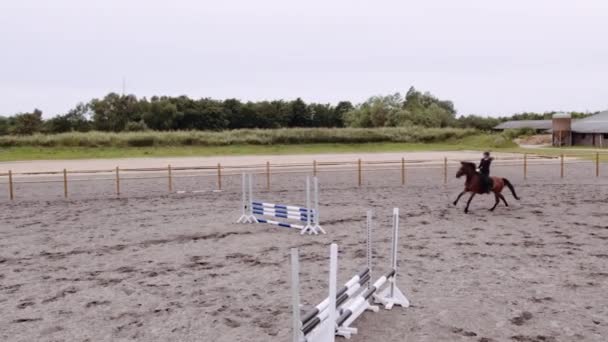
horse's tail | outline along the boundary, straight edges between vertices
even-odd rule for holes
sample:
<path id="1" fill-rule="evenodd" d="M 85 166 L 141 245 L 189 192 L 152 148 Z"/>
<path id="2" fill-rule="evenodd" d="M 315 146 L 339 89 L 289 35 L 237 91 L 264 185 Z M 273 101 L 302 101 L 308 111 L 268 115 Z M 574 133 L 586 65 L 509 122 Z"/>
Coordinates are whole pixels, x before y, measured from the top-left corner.
<path id="1" fill-rule="evenodd" d="M 506 186 L 509 188 L 513 195 L 515 199 L 520 200 L 520 199 L 517 195 L 515 191 L 514 187 L 508 179 L 504 178 L 503 179 L 503 180 Z"/>

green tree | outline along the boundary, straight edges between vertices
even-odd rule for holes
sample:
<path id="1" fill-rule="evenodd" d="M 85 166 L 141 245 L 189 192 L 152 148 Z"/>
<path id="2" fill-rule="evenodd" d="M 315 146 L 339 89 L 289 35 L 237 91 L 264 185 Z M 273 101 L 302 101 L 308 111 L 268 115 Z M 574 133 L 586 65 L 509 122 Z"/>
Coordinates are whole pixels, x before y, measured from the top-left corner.
<path id="1" fill-rule="evenodd" d="M 160 99 L 155 97 L 151 99 L 150 103 L 148 103 L 142 117 L 143 121 L 148 128 L 155 130 L 169 130 L 176 129 L 177 125 L 183 114 L 177 110 L 177 105 L 171 102 L 169 99 L 165 98 Z"/>
<path id="2" fill-rule="evenodd" d="M 9 118 L 2 116 L 0 116 L 0 136 L 7 135 L 9 134 L 10 127 L 9 124 Z"/>
<path id="3" fill-rule="evenodd" d="M 40 132 L 43 126 L 42 111 L 36 109 L 31 113 L 21 113 L 14 116 L 14 122 L 11 133 L 19 135 L 29 135 Z"/>
<path id="4" fill-rule="evenodd" d="M 350 127 L 374 127 L 395 126 L 402 125 L 407 123 L 407 112 L 403 108 L 403 100 L 400 93 L 386 96 L 375 96 L 370 98 L 365 102 L 359 105 L 354 109 L 345 114 L 345 124 Z"/>
<path id="5" fill-rule="evenodd" d="M 46 133 L 54 134 L 68 132 L 72 130 L 70 124 L 65 115 L 60 115 L 47 120 L 44 123 L 43 131 Z"/>
<path id="6" fill-rule="evenodd" d="M 91 130 L 91 122 L 89 121 L 90 113 L 89 105 L 83 103 L 79 103 L 67 113 L 63 115 L 59 115 L 46 121 L 44 124 L 44 131 L 48 133 L 60 133 L 74 131 L 85 132 Z"/>
<path id="7" fill-rule="evenodd" d="M 350 101 L 342 101 L 338 103 L 334 109 L 334 116 L 333 114 L 335 124 L 336 125 L 332 127 L 344 127 L 345 125 L 345 114 L 350 111 L 354 109 L 354 107 Z"/>
<path id="8" fill-rule="evenodd" d="M 335 110 L 328 104 L 321 104 L 313 103 L 308 105 L 308 111 L 310 115 L 311 126 L 316 127 L 339 127 L 335 116 L 336 114 Z"/>
<path id="9" fill-rule="evenodd" d="M 95 128 L 102 131 L 110 131 L 119 132 L 124 130 L 128 122 L 137 122 L 142 120 L 142 112 L 140 109 L 140 103 L 134 95 L 119 95 L 115 93 L 110 93 L 102 99 L 93 99 L 90 104 L 90 107 L 93 112 L 93 123 Z"/>
<path id="10" fill-rule="evenodd" d="M 228 121 L 228 128 L 233 129 L 254 128 L 258 127 L 258 116 L 256 112 L 251 103 L 243 104 L 239 100 L 235 99 L 226 99 L 222 104 L 224 111 L 224 115 Z"/>
<path id="11" fill-rule="evenodd" d="M 183 115 L 180 122 L 179 127 L 183 129 L 206 130 L 222 130 L 228 127 L 229 122 L 225 117 L 225 113 L 220 101 L 209 99 L 203 99 L 191 102 L 190 104 L 184 108 Z"/>
<path id="12" fill-rule="evenodd" d="M 297 99 L 289 104 L 290 108 L 288 127 L 305 127 L 310 126 L 311 120 L 310 113 L 306 104 L 301 98 L 297 98 Z"/>
<path id="13" fill-rule="evenodd" d="M 456 111 L 452 102 L 444 100 L 440 100 L 428 92 L 424 93 L 424 94 L 412 87 L 407 92 L 403 106 L 411 115 L 412 120 L 411 120 L 414 125 L 419 125 L 427 127 L 445 127 L 452 126 L 455 122 Z"/>
<path id="14" fill-rule="evenodd" d="M 284 101 L 280 100 L 274 101 L 266 101 L 260 102 L 255 105 L 256 110 L 259 116 L 259 120 L 262 125 L 257 127 L 264 128 L 277 128 L 288 127 L 290 122 L 291 114 L 291 108 L 290 104 Z"/>

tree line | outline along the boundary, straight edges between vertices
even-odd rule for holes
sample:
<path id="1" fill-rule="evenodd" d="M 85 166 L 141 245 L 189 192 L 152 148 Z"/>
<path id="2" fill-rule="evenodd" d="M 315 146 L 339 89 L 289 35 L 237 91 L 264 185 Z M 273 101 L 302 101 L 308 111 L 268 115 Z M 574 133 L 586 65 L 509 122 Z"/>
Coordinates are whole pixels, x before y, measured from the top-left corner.
<path id="1" fill-rule="evenodd" d="M 405 127 L 410 126 L 472 128 L 488 131 L 501 122 L 510 119 L 537 119 L 550 118 L 551 113 L 529 113 L 517 114 L 509 118 L 496 118 L 473 115 L 456 117 L 456 110 L 452 101 L 442 100 L 427 92 L 423 93 L 412 86 L 404 96 L 398 93 L 386 96 L 375 96 L 356 106 L 346 100 L 336 104 L 308 103 L 299 98 L 291 101 L 277 100 L 271 101 L 243 102 L 237 99 L 218 100 L 209 98 L 193 99 L 186 96 L 172 97 L 164 96 L 147 98 L 111 93 L 100 99 L 93 99 L 87 103 L 80 103 L 66 113 L 44 120 L 40 110 L 36 109 L 28 113 L 19 113 L 6 117 L 0 116 L 0 135 L 28 135 L 36 133 L 54 134 L 74 131 L 83 132 L 92 131 L 121 132 L 151 130 L 165 131 L 188 130 L 211 130 L 215 131 L 235 129 L 254 128 L 265 129 L 299 127 L 359 127 L 363 128 L 382 127 Z"/>

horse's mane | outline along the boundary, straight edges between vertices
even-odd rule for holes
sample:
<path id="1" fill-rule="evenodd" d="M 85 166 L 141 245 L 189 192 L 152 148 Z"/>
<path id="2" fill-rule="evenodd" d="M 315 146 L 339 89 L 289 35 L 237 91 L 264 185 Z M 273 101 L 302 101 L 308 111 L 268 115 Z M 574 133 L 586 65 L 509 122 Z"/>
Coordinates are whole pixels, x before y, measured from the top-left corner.
<path id="1" fill-rule="evenodd" d="M 475 164 L 471 162 L 461 161 L 461 164 L 464 166 L 470 167 L 474 169 L 476 169 L 476 164 Z"/>

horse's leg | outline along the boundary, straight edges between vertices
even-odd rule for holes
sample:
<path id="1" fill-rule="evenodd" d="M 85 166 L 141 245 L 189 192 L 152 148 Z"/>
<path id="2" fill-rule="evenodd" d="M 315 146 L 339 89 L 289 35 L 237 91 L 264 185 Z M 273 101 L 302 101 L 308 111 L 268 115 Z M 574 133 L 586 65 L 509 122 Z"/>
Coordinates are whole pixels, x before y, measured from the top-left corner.
<path id="1" fill-rule="evenodd" d="M 463 191 L 458 195 L 456 199 L 453 203 L 454 206 L 456 206 L 461 197 L 468 191 L 465 191 L 467 190 Z"/>
<path id="2" fill-rule="evenodd" d="M 469 206 L 472 200 L 476 194 L 477 193 L 473 192 L 470 197 L 465 208 L 464 212 L 468 214 Z"/>
<path id="3" fill-rule="evenodd" d="M 495 197 L 495 202 L 494 206 L 490 209 L 490 211 L 494 211 L 497 206 L 499 203 L 500 202 L 498 193 L 494 193 Z"/>
<path id="4" fill-rule="evenodd" d="M 498 194 L 498 195 L 502 200 L 507 207 L 509 207 L 509 206 L 505 198 L 502 194 Z"/>

